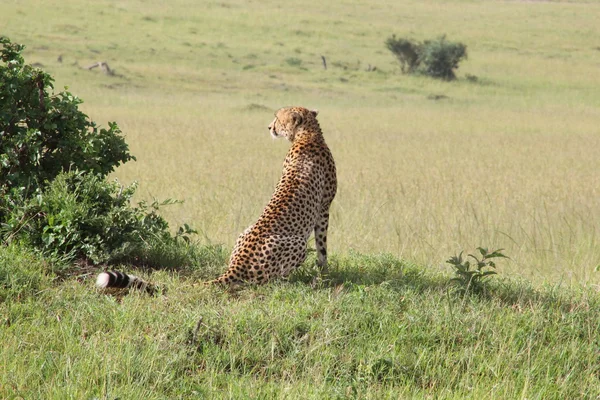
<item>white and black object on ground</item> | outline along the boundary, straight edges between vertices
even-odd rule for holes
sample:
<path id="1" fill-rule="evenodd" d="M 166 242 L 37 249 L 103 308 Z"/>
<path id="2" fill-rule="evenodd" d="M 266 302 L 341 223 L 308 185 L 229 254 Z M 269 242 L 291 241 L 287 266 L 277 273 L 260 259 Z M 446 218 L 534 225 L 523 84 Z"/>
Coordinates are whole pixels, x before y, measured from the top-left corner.
<path id="1" fill-rule="evenodd" d="M 116 288 L 131 288 L 148 291 L 150 294 L 154 290 L 152 286 L 142 279 L 135 276 L 116 271 L 107 271 L 99 274 L 96 281 L 96 286 L 101 289 Z"/>

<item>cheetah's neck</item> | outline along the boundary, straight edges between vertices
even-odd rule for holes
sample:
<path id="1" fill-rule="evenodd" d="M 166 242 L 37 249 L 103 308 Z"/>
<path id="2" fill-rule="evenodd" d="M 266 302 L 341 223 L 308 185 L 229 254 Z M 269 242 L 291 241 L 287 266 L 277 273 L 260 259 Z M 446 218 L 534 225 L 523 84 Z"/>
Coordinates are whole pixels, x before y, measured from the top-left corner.
<path id="1" fill-rule="evenodd" d="M 310 126 L 302 127 L 298 129 L 295 133 L 293 142 L 315 141 L 315 140 L 319 141 L 323 140 L 322 131 L 317 123 Z"/>

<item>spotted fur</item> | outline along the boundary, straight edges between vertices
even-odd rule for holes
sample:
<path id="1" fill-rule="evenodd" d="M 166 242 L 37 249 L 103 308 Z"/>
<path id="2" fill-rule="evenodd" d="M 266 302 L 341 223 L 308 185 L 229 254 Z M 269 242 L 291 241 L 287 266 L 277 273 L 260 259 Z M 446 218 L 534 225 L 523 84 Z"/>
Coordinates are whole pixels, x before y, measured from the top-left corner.
<path id="1" fill-rule="evenodd" d="M 327 266 L 327 233 L 329 218 L 329 209 L 337 189 L 336 167 L 331 153 L 325 141 L 316 117 L 318 112 L 299 107 L 289 107 L 278 110 L 273 121 L 268 127 L 273 138 L 284 137 L 292 143 L 284 162 L 282 175 L 270 200 L 256 223 L 244 231 L 238 238 L 230 258 L 228 270 L 217 279 L 206 283 L 236 284 L 245 282 L 264 283 L 276 277 L 286 277 L 305 260 L 308 240 L 314 230 L 319 265 L 323 271 Z"/>

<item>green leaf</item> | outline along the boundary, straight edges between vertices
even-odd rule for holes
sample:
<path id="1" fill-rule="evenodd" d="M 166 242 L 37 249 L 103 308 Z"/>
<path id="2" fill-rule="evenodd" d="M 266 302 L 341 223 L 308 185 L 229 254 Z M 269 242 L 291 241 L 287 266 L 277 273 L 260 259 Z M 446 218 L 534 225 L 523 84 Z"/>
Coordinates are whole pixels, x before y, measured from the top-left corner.
<path id="1" fill-rule="evenodd" d="M 504 249 L 498 249 L 489 254 L 488 254 L 486 258 L 496 258 L 494 257 L 503 258 L 510 258 L 501 253 Z"/>

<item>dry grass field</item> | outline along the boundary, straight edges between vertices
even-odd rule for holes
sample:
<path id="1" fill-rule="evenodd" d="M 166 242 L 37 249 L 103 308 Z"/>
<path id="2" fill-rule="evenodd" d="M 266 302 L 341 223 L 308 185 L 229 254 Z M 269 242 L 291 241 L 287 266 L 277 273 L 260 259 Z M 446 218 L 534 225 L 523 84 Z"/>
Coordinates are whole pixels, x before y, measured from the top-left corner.
<path id="1" fill-rule="evenodd" d="M 600 283 L 596 268 L 600 263 L 600 55 L 600 4 L 592 1 L 474 1 L 427 2 L 414 0 L 280 3 L 275 1 L 128 1 L 102 0 L 89 3 L 74 1 L 7 0 L 0 3 L 0 33 L 28 46 L 27 61 L 38 62 L 55 77 L 57 90 L 64 86 L 85 100 L 83 108 L 97 122 L 118 121 L 138 162 L 121 167 L 113 176 L 124 182 L 140 181 L 140 198 L 179 198 L 186 202 L 166 211 L 173 226 L 186 222 L 200 230 L 203 241 L 231 246 L 240 231 L 253 222 L 266 203 L 278 179 L 287 143 L 271 141 L 266 128 L 275 109 L 289 104 L 320 109 L 320 122 L 338 165 L 340 188 L 332 210 L 330 249 L 340 255 L 352 249 L 365 253 L 390 253 L 437 270 L 451 254 L 481 246 L 504 249 L 512 260 L 502 265 L 501 274 L 519 275 L 536 282 Z M 400 74 L 399 66 L 382 42 L 393 33 L 422 40 L 445 34 L 468 45 L 469 57 L 458 71 L 458 80 L 450 83 Z M 104 60 L 116 71 L 115 77 L 82 67 Z M 321 54 L 327 58 L 328 70 L 322 68 Z"/>

